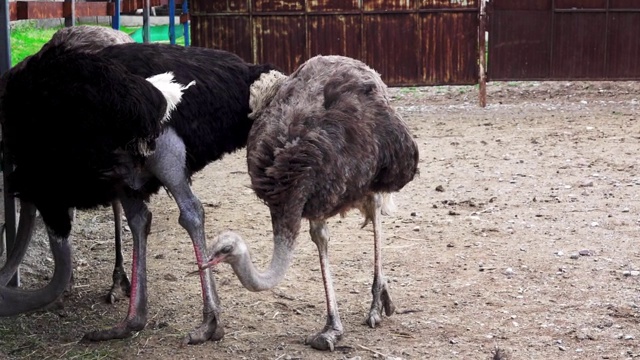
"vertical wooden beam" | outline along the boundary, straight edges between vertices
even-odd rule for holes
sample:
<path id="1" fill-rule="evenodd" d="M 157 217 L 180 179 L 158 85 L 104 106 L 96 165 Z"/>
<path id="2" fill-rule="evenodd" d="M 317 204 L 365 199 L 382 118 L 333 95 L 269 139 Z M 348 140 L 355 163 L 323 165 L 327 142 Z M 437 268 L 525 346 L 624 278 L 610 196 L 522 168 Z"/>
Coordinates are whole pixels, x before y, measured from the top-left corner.
<path id="1" fill-rule="evenodd" d="M 479 51 L 479 105 L 484 108 L 486 104 L 486 44 L 485 31 L 486 33 L 486 0 L 480 0 L 479 19 L 478 41 Z"/>

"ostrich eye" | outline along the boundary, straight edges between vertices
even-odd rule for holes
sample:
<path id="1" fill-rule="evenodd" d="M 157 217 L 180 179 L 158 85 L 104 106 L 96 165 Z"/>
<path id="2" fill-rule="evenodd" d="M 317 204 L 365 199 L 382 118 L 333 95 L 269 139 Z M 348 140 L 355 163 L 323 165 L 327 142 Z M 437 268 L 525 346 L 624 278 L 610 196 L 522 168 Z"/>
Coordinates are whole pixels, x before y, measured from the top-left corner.
<path id="1" fill-rule="evenodd" d="M 233 246 L 229 245 L 225 246 L 220 250 L 221 253 L 226 254 L 230 253 L 233 249 Z"/>

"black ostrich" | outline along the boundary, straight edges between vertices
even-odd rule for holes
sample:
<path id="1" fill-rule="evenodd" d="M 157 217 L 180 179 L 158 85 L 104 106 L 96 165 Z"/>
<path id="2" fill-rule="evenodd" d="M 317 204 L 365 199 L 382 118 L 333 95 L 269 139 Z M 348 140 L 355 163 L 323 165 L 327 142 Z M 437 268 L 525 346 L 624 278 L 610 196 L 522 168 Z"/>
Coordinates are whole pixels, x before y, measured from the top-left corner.
<path id="1" fill-rule="evenodd" d="M 126 319 L 110 329 L 86 333 L 85 339 L 95 341 L 126 337 L 145 327 L 147 316 L 146 243 L 151 224 L 151 214 L 147 206 L 148 199 L 163 187 L 174 197 L 180 211 L 179 223 L 187 231 L 193 242 L 197 263 L 203 265 L 205 253 L 204 212 L 201 204 L 190 188 L 190 177 L 209 163 L 245 146 L 253 120 L 249 118 L 249 86 L 263 73 L 274 68 L 269 65 L 253 65 L 226 51 L 161 44 L 131 44 L 109 46 L 94 53 L 71 50 L 59 45 L 53 45 L 29 59 L 15 71 L 10 71 L 3 77 L 4 91 L 0 100 L 0 118 L 15 169 L 9 181 L 10 190 L 21 200 L 21 214 L 16 241 L 27 242 L 36 207 L 47 228 L 55 263 L 54 273 L 49 284 L 42 289 L 29 291 L 0 286 L 0 316 L 9 316 L 40 308 L 55 300 L 65 289 L 71 276 L 71 251 L 68 239 L 71 228 L 71 209 L 87 209 L 120 201 L 133 235 L 133 259 L 130 304 Z M 203 322 L 184 339 L 191 344 L 222 338 L 223 330 L 218 325 L 220 310 L 214 281 L 209 270 L 200 272 L 203 301 Z M 179 84 L 194 84 L 185 90 L 179 107 L 172 112 L 169 122 L 161 122 L 169 106 L 161 93 L 145 78 L 171 71 Z"/>
<path id="2" fill-rule="evenodd" d="M 66 49 L 94 53 L 108 46 L 126 43 L 131 43 L 135 41 L 125 32 L 102 26 L 80 25 L 78 26 L 66 27 L 56 31 L 50 40 L 43 46 L 39 52 L 45 51 L 51 46 L 60 46 Z M 130 283 L 124 268 L 122 248 L 122 208 L 118 201 L 114 200 L 111 205 L 114 213 L 115 229 L 115 261 L 112 279 L 113 283 L 106 297 L 106 302 L 113 303 L 118 299 L 130 293 Z M 14 275 L 26 252 L 33 229 L 28 229 L 29 236 L 27 241 L 18 242 L 11 256 L 0 271 L 0 285 L 5 286 Z M 11 71 L 16 72 L 28 63 L 24 61 L 15 66 Z"/>
<path id="3" fill-rule="evenodd" d="M 386 87 L 377 73 L 360 61 L 340 56 L 318 56 L 308 60 L 288 78 L 274 71 L 252 86 L 252 116 L 256 119 L 250 133 L 247 148 L 248 169 L 255 194 L 269 206 L 272 220 L 274 248 L 271 262 L 267 270 L 261 273 L 253 266 L 248 248 L 240 236 L 232 232 L 223 232 L 212 246 L 208 267 L 221 262 L 229 263 L 244 286 L 251 291 L 262 291 L 273 287 L 282 280 L 291 262 L 302 218 L 309 219 L 311 238 L 318 248 L 327 302 L 326 325 L 321 331 L 307 339 L 307 343 L 316 349 L 333 350 L 343 331 L 329 269 L 328 253 L 329 234 L 326 219 L 354 208 L 360 209 L 366 218 L 363 227 L 370 221 L 374 224 L 375 265 L 372 289 L 373 299 L 365 322 L 373 328 L 381 321 L 382 308 L 388 316 L 395 310 L 383 276 L 381 258 L 381 212 L 388 203 L 392 192 L 397 192 L 413 179 L 417 171 L 419 155 L 417 146 L 404 122 L 390 105 Z M 256 86 L 270 84 L 262 89 Z"/>

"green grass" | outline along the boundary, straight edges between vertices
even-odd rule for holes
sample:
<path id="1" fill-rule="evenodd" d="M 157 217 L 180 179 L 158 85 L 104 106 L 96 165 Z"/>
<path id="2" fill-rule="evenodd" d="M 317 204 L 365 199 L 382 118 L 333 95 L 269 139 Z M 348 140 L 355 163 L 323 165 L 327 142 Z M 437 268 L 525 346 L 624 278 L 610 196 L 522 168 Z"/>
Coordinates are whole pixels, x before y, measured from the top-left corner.
<path id="1" fill-rule="evenodd" d="M 54 33 L 62 27 L 48 28 L 39 28 L 30 24 L 25 24 L 11 29 L 10 42 L 11 40 L 11 64 L 15 65 L 28 56 L 37 52 L 46 42 L 50 40 Z M 141 27 L 121 27 L 121 30 L 129 34 L 133 33 Z M 184 45 L 184 38 L 182 37 L 177 39 L 176 43 L 180 45 Z"/>

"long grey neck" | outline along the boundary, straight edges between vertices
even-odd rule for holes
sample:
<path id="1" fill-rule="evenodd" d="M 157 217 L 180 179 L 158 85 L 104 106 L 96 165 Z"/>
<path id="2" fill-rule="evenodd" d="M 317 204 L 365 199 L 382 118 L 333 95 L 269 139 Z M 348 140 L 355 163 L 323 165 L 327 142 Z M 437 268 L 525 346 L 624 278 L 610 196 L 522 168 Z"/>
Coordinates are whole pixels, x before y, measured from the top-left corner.
<path id="1" fill-rule="evenodd" d="M 260 272 L 253 264 L 250 253 L 247 250 L 237 262 L 231 266 L 244 287 L 251 291 L 257 292 L 270 289 L 276 286 L 284 277 L 292 261 L 293 257 L 293 242 L 275 237 L 274 240 L 274 247 L 271 262 L 269 266 L 265 272 Z"/>

